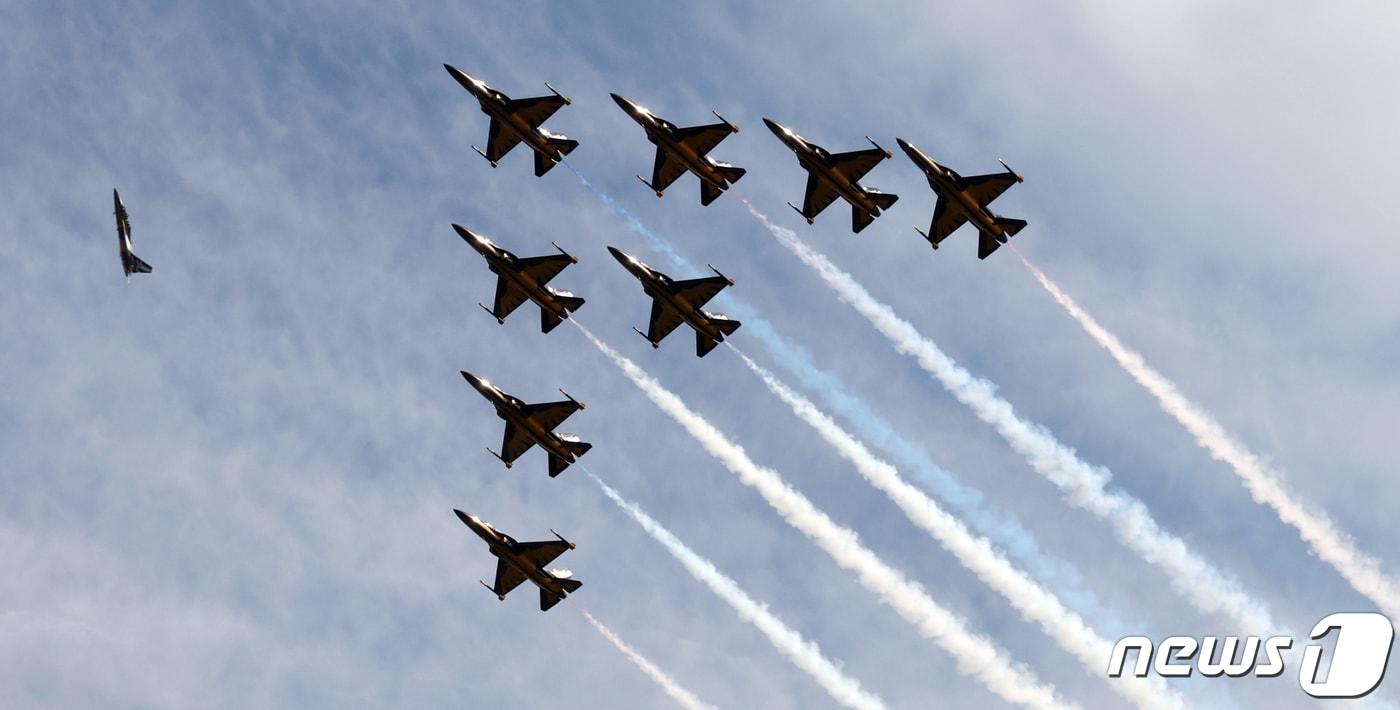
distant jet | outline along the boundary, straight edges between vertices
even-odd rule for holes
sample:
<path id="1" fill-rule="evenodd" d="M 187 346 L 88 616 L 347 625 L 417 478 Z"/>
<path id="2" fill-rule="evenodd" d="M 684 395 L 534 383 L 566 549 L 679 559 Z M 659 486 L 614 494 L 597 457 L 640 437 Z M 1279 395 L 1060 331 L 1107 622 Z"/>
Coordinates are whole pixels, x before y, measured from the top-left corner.
<path id="1" fill-rule="evenodd" d="M 121 257 L 124 274 L 128 277 L 134 273 L 152 273 L 152 267 L 134 254 L 132 251 L 130 222 L 128 214 L 115 188 L 113 192 L 114 202 L 114 211 L 119 242 L 119 253 Z"/>
<path id="2" fill-rule="evenodd" d="M 473 149 L 495 167 L 504 155 L 522 140 L 535 151 L 535 175 L 541 177 L 578 146 L 578 142 L 545 130 L 541 126 L 554 112 L 572 101 L 546 83 L 553 95 L 521 99 L 511 99 L 501 92 L 449 65 L 443 64 L 449 74 L 478 100 L 482 111 L 491 117 L 487 149 L 484 153 L 473 144 Z"/>
<path id="3" fill-rule="evenodd" d="M 570 434 L 556 434 L 553 430 L 575 412 L 586 407 L 561 389 L 566 401 L 535 404 L 527 404 L 483 379 L 462 370 L 461 375 L 493 405 L 498 415 L 506 422 L 501 453 L 486 449 L 510 468 L 516 459 L 536 444 L 548 453 L 548 469 L 550 477 L 556 477 L 593 446 Z"/>
<path id="4" fill-rule="evenodd" d="M 483 584 L 503 602 L 507 594 L 527 579 L 540 588 L 540 611 L 547 611 L 568 595 L 581 587 L 581 582 L 571 578 L 571 571 L 560 569 L 547 569 L 543 567 L 565 552 L 577 548 L 554 531 L 558 541 L 518 542 L 475 516 L 453 509 L 457 516 L 474 532 L 486 542 L 491 553 L 498 558 L 494 585 Z"/>
<path id="5" fill-rule="evenodd" d="M 682 323 L 690 325 L 696 331 L 696 354 L 703 357 L 741 326 L 740 322 L 719 314 L 705 312 L 701 308 L 725 287 L 733 285 L 733 281 L 711 266 L 716 276 L 675 282 L 668 276 L 651 268 L 639 260 L 609 245 L 608 250 L 631 273 L 640 280 L 646 293 L 654 299 L 647 334 L 635 329 L 657 349 L 662 340 Z"/>
<path id="6" fill-rule="evenodd" d="M 707 154 L 730 134 L 739 132 L 739 127 L 730 123 L 717 113 L 712 111 L 721 123 L 683 128 L 679 128 L 670 122 L 653 114 L 648 110 L 613 92 L 612 98 L 630 116 L 645 129 L 649 141 L 658 147 L 651 181 L 636 176 L 660 197 L 671 184 L 688 170 L 700 180 L 702 205 L 708 205 L 733 183 L 743 177 L 746 171 L 742 168 L 708 158 Z"/>
<path id="7" fill-rule="evenodd" d="M 765 117 L 764 123 L 796 154 L 800 164 L 809 173 L 803 206 L 800 210 L 789 202 L 789 206 L 800 213 L 809 224 L 839 196 L 852 206 L 852 231 L 858 233 L 898 200 L 898 195 L 864 187 L 858 181 L 891 154 L 867 136 L 873 148 L 864 150 L 832 154 L 820 146 L 809 142 L 793 131 Z"/>
<path id="8" fill-rule="evenodd" d="M 548 333 L 586 302 L 569 292 L 550 288 L 546 284 L 566 267 L 579 261 L 556 244 L 551 243 L 561 254 L 521 258 L 495 244 L 485 237 L 453 223 L 453 227 L 462 238 L 485 258 L 490 270 L 499 275 L 493 308 L 479 305 L 503 325 L 507 316 L 528 299 L 540 306 L 543 332 Z"/>
<path id="9" fill-rule="evenodd" d="M 999 161 L 1007 171 L 1001 173 L 963 177 L 951 169 L 939 164 L 910 143 L 898 138 L 898 144 L 925 174 L 931 187 L 938 195 L 929 232 L 915 228 L 936 250 L 942 241 L 966 222 L 971 222 L 980 232 L 978 258 L 983 260 L 1028 224 L 1023 220 L 996 216 L 987 206 L 1015 183 L 1022 182 L 1023 178 L 1010 169 L 1004 161 Z"/>

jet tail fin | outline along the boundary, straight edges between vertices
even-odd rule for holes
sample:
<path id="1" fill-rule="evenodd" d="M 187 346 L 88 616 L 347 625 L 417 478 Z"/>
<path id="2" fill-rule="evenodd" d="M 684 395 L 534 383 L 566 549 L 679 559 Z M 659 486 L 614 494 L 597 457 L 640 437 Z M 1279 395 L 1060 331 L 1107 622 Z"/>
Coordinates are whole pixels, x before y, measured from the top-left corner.
<path id="1" fill-rule="evenodd" d="M 716 347 L 723 339 L 716 340 L 697 330 L 696 337 L 696 352 L 698 357 L 704 357 Z M 724 336 L 730 335 L 740 327 L 740 321 L 712 316 L 711 321 Z"/>
<path id="2" fill-rule="evenodd" d="M 870 198 L 879 206 L 881 210 L 886 210 L 893 206 L 897 201 L 899 196 L 896 194 L 879 192 L 872 189 L 867 191 Z"/>
<path id="3" fill-rule="evenodd" d="M 706 181 L 700 180 L 701 196 L 701 200 L 702 206 L 707 206 L 720 196 L 723 191 Z"/>
<path id="4" fill-rule="evenodd" d="M 853 233 L 858 233 L 871 224 L 874 220 L 876 215 L 869 212 L 858 206 L 852 205 L 852 229 Z"/>
<path id="5" fill-rule="evenodd" d="M 541 308 L 541 329 L 543 333 L 549 333 L 562 322 L 562 319 L 556 315 L 551 311 Z"/>
<path id="6" fill-rule="evenodd" d="M 556 300 L 570 312 L 575 311 L 585 303 L 585 299 L 575 296 L 555 294 Z"/>
<path id="7" fill-rule="evenodd" d="M 541 587 L 540 592 L 540 605 L 541 611 L 547 611 L 565 598 Z M 572 593 L 581 587 L 582 583 L 578 580 L 572 579 L 559 579 L 559 584 L 564 591 L 566 595 Z"/>
<path id="8" fill-rule="evenodd" d="M 549 460 L 549 475 L 551 478 L 556 477 L 566 469 L 573 462 L 550 453 Z M 563 440 L 563 446 L 572 453 L 575 459 L 583 455 L 592 448 L 592 444 L 587 442 L 567 440 Z"/>
<path id="9" fill-rule="evenodd" d="M 735 183 L 746 174 L 746 170 L 741 167 L 724 164 L 717 164 L 715 168 L 730 184 Z"/>
<path id="10" fill-rule="evenodd" d="M 1016 234 L 1028 225 L 1027 221 L 1019 219 L 1002 217 L 997 217 L 995 220 L 996 224 L 1002 228 L 1008 238 Z"/>
<path id="11" fill-rule="evenodd" d="M 560 159 L 573 151 L 578 145 L 578 141 L 558 136 L 551 136 L 546 139 L 560 154 Z M 552 169 L 556 163 L 553 158 L 537 151 L 535 155 L 535 173 L 537 177 L 541 177 Z"/>
<path id="12" fill-rule="evenodd" d="M 979 234 L 979 242 L 978 259 L 984 259 L 997 250 L 1001 244 L 994 235 L 982 230 Z"/>

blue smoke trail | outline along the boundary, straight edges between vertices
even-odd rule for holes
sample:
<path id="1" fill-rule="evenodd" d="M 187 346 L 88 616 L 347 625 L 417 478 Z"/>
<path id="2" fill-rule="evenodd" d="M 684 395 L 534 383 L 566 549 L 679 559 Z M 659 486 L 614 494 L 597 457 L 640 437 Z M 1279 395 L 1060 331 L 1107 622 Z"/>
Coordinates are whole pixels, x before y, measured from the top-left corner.
<path id="1" fill-rule="evenodd" d="M 829 408 L 851 423 L 865 440 L 889 453 L 900 468 L 910 471 L 914 478 L 954 509 L 976 532 L 997 542 L 1035 576 L 1057 589 L 1067 605 L 1117 634 L 1127 627 L 1103 607 L 1073 564 L 1042 551 L 1033 534 L 1011 513 L 989 507 L 981 491 L 960 482 L 953 474 L 935 464 L 926 452 L 899 434 L 890 423 L 849 390 L 837 376 L 817 367 L 809 351 L 785 338 L 753 309 L 725 292 L 718 297 L 722 308 L 743 322 L 745 331 L 764 345 L 778 365 L 799 379 L 803 386 L 817 394 Z M 664 238 L 655 233 L 605 191 L 596 186 L 568 162 L 562 162 L 583 185 L 658 252 L 679 268 L 688 271 L 699 270 Z"/>

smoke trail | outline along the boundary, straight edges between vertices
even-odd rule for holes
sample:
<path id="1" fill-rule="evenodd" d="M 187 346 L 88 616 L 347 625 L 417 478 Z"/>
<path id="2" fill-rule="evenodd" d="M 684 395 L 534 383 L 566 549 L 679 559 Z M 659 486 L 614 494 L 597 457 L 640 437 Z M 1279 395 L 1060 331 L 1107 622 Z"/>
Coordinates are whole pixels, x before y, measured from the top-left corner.
<path id="1" fill-rule="evenodd" d="M 714 706 L 705 703 L 689 691 L 678 684 L 674 679 L 619 638 L 614 632 L 599 621 L 582 607 L 568 600 L 573 607 L 606 639 L 612 644 L 679 705 L 690 710 L 714 710 Z"/>
<path id="2" fill-rule="evenodd" d="M 1183 540 L 1162 530 L 1141 501 L 1123 492 L 1105 490 L 1111 474 L 1102 466 L 1091 466 L 1041 426 L 1019 418 L 1010 403 L 996 395 L 995 385 L 968 372 L 847 274 L 798 239 L 793 231 L 777 225 L 746 201 L 749 212 L 766 226 L 770 233 L 820 276 L 840 297 L 868 319 L 901 353 L 908 354 L 981 419 L 992 425 L 1035 470 L 1059 487 L 1071 503 L 1112 523 L 1124 543 L 1149 562 L 1163 568 L 1177 591 L 1201 611 L 1223 613 L 1235 618 L 1245 632 L 1264 636 L 1277 630 L 1265 603 L 1246 594 L 1235 579 L 1229 578 L 1187 547 Z"/>
<path id="3" fill-rule="evenodd" d="M 1028 669 L 1011 661 L 1003 651 L 987 639 L 969 632 L 962 620 L 937 604 L 922 588 L 885 563 L 860 543 L 855 532 L 836 524 L 807 499 L 786 484 L 775 471 L 756 465 L 743 450 L 638 366 L 606 345 L 574 319 L 569 320 L 657 406 L 681 425 L 702 446 L 747 485 L 754 488 L 783 518 L 819 545 L 842 567 L 856 572 L 861 585 L 876 594 L 922 634 L 957 658 L 960 673 L 973 675 L 996 695 L 1010 702 L 1038 708 L 1073 707 L 1057 697 L 1053 687 L 1042 683 Z"/>
<path id="4" fill-rule="evenodd" d="M 974 529 L 998 542 L 1011 555 L 1024 564 L 1039 578 L 1054 586 L 1074 608 L 1121 632 L 1127 627 L 1103 607 L 1073 564 L 1042 551 L 1035 537 L 1014 515 L 988 506 L 980 491 L 959 481 L 956 476 L 936 465 L 920 446 L 900 436 L 892 424 L 878 415 L 860 398 L 846 389 L 840 378 L 817 367 L 808 351 L 786 339 L 752 308 L 725 292 L 718 297 L 717 305 L 743 322 L 748 337 L 756 337 L 770 353 L 777 364 L 795 376 L 824 402 L 828 409 L 841 415 L 867 440 L 883 449 L 964 518 Z M 565 160 L 564 164 L 582 184 L 652 247 L 678 268 L 688 271 L 698 270 L 684 256 Z"/>
<path id="5" fill-rule="evenodd" d="M 752 624 L 766 636 L 772 645 L 802 670 L 811 676 L 838 702 L 848 707 L 863 710 L 882 710 L 885 706 L 880 698 L 864 690 L 856 680 L 847 676 L 833 663 L 824 656 L 816 644 L 808 641 L 743 591 L 735 581 L 722 573 L 709 561 L 693 551 L 664 527 L 589 471 L 590 477 L 614 503 L 631 517 L 654 539 L 661 544 L 698 581 L 704 584 L 735 610 L 743 620 Z"/>
<path id="6" fill-rule="evenodd" d="M 816 408 L 814 404 L 789 388 L 735 347 L 729 345 L 780 400 L 782 400 L 844 458 L 852 463 L 865 479 L 888 496 L 917 525 L 929 533 L 983 582 L 1006 598 L 1027 621 L 1038 624 L 1046 634 L 1079 659 L 1093 675 L 1098 675 L 1112 651 L 1112 644 L 1100 636 L 1056 597 L 1006 560 L 986 538 L 974 536 L 960 521 L 940 508 L 935 501 L 904 480 L 892 465 L 874 456 L 865 446 Z M 1141 708 L 1184 708 L 1186 701 L 1160 678 L 1154 677 L 1149 681 L 1133 678 L 1110 681 L 1114 689 Z"/>
<path id="7" fill-rule="evenodd" d="M 1400 591 L 1395 580 L 1383 572 L 1377 559 L 1359 550 L 1350 536 L 1339 530 L 1325 513 L 1310 508 L 1280 480 L 1279 474 L 1228 432 L 1206 411 L 1183 395 L 1172 382 L 1148 365 L 1142 355 L 1124 346 L 1118 338 L 1106 330 L 1022 254 L 1012 249 L 1046 290 L 1129 375 L 1157 399 L 1162 410 L 1180 422 L 1212 457 L 1228 464 L 1243 481 L 1254 499 L 1273 508 L 1282 521 L 1296 528 L 1317 556 L 1331 565 L 1360 593 L 1370 599 L 1394 619 L 1400 614 Z"/>

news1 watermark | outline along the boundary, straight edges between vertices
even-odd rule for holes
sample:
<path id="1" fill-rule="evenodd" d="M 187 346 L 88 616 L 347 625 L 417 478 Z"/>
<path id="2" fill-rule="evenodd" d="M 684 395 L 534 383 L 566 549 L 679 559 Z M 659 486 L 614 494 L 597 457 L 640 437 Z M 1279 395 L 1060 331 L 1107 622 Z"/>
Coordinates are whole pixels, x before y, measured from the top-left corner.
<path id="1" fill-rule="evenodd" d="M 1260 637 L 1206 636 L 1199 639 L 1188 636 L 1170 636 L 1155 644 L 1146 636 L 1127 636 L 1116 643 L 1109 660 L 1107 671 L 1110 677 L 1117 678 L 1124 674 L 1130 651 L 1137 651 L 1136 658 L 1128 672 L 1135 677 L 1145 677 L 1151 672 L 1165 678 L 1186 678 L 1197 672 L 1205 678 L 1276 677 L 1287 671 L 1284 651 L 1294 647 L 1294 638 L 1287 636 Z M 1324 645 L 1312 644 L 1305 645 L 1298 671 L 1298 681 L 1303 691 L 1313 698 L 1332 699 L 1351 699 L 1363 697 L 1379 686 L 1385 674 L 1394 638 L 1394 627 L 1386 616 L 1373 612 L 1338 612 L 1324 617 L 1311 629 L 1310 638 L 1319 641 L 1334 638 L 1330 654 L 1324 659 Z M 1264 662 L 1259 662 L 1261 648 Z"/>

